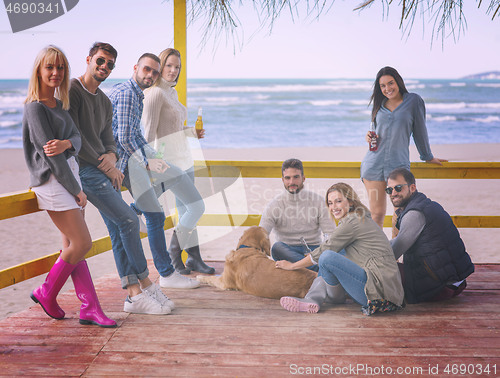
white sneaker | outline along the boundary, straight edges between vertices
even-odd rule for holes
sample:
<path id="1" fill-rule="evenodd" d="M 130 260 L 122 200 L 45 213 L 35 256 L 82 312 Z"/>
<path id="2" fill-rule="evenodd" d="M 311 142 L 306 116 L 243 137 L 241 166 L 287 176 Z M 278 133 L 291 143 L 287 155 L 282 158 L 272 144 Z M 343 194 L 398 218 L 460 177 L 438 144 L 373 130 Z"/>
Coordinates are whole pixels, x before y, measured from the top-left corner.
<path id="1" fill-rule="evenodd" d="M 160 287 L 164 288 L 191 289 L 199 287 L 200 283 L 197 281 L 183 276 L 175 270 L 172 274 L 166 277 L 160 276 Z"/>
<path id="2" fill-rule="evenodd" d="M 162 291 L 160 287 L 154 283 L 153 283 L 148 287 L 142 290 L 149 295 L 163 306 L 165 307 L 169 307 L 171 311 L 175 309 L 175 305 L 173 301 L 168 298 Z"/>
<path id="3" fill-rule="evenodd" d="M 125 312 L 141 314 L 162 315 L 170 314 L 171 310 L 169 306 L 162 306 L 159 302 L 149 295 L 144 292 L 140 294 L 133 297 L 132 298 L 128 296 L 124 304 L 124 310 Z"/>

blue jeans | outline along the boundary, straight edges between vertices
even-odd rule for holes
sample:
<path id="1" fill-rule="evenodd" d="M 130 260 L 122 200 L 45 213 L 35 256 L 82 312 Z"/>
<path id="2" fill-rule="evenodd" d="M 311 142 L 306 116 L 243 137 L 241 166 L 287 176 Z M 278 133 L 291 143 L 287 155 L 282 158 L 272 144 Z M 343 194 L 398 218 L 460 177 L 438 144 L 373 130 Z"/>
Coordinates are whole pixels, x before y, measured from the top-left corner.
<path id="1" fill-rule="evenodd" d="M 122 288 L 135 284 L 148 277 L 149 273 L 146 260 L 142 246 L 139 233 L 139 224 L 137 216 L 131 208 L 123 200 L 120 192 L 114 189 L 111 182 L 108 177 L 97 168 L 93 166 L 85 166 L 80 169 L 79 173 L 83 188 L 88 199 L 99 211 L 108 229 L 112 244 L 112 248 L 117 269 L 121 280 Z"/>
<path id="2" fill-rule="evenodd" d="M 330 250 L 326 250 L 321 255 L 318 262 L 319 268 L 319 276 L 322 276 L 326 283 L 333 286 L 334 285 L 340 284 L 351 297 L 362 306 L 367 305 L 368 301 L 364 290 L 367 280 L 366 272 L 358 265 L 345 256 L 345 249 L 338 253 Z"/>
<path id="3" fill-rule="evenodd" d="M 285 243 L 281 242 L 277 242 L 273 244 L 271 250 L 271 254 L 272 258 L 276 261 L 282 260 L 286 260 L 292 262 L 292 263 L 303 259 L 305 254 L 309 252 L 301 245 L 289 245 Z M 312 265 L 307 268 L 318 273 L 319 265 Z M 313 250 L 319 247 L 319 245 L 309 245 L 310 249 Z"/>
<path id="4" fill-rule="evenodd" d="M 186 173 L 172 164 L 164 173 L 148 171 L 131 156 L 123 184 L 129 189 L 135 201 L 134 207 L 145 215 L 148 232 L 148 239 L 156 268 L 161 276 L 166 277 L 175 271 L 167 249 L 164 231 L 165 215 L 157 198 L 164 192 L 170 189 L 176 197 L 185 204 L 186 210 L 179 220 L 179 227 L 183 230 L 193 230 L 205 209 L 203 201 L 194 184 Z"/>
<path id="5" fill-rule="evenodd" d="M 176 207 L 178 212 L 179 219 L 181 219 L 185 215 L 188 210 L 187 206 L 176 196 L 175 199 L 176 203 Z M 199 244 L 199 243 L 197 231 L 198 230 L 194 229 L 191 236 L 189 246 L 187 247 L 196 246 Z M 192 167 L 184 171 L 194 185 L 195 180 L 194 167 Z"/>

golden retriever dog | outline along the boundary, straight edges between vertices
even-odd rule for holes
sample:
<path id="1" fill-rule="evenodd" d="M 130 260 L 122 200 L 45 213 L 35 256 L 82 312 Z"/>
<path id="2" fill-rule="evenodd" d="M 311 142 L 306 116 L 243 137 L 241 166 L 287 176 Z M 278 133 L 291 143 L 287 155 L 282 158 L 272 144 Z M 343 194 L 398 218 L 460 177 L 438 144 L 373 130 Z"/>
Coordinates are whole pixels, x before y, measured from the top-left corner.
<path id="1" fill-rule="evenodd" d="M 274 261 L 269 258 L 270 252 L 270 242 L 266 230 L 260 227 L 254 226 L 245 231 L 239 241 L 236 250 L 231 251 L 226 257 L 224 270 L 221 276 L 213 276 L 197 275 L 197 281 L 225 290 L 239 290 L 252 295 L 266 298 L 279 299 L 285 296 L 304 297 L 308 291 L 313 281 L 318 275 L 314 272 L 305 268 L 292 271 L 277 269 Z"/>

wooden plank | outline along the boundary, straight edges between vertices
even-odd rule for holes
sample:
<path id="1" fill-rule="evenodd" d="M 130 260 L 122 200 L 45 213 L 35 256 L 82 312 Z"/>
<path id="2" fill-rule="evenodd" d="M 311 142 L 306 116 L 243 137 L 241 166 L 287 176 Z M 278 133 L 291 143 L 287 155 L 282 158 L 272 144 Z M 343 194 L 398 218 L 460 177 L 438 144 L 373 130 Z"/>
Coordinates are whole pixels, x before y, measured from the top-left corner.
<path id="1" fill-rule="evenodd" d="M 177 340 L 172 343 L 181 344 L 192 344 L 198 337 L 203 338 L 210 337 L 214 334 L 222 335 L 233 342 L 239 338 L 255 338 L 260 342 L 273 344 L 290 343 L 287 334 L 292 334 L 298 338 L 307 337 L 309 333 L 318 334 L 319 339 L 324 338 L 338 341 L 333 344 L 339 346 L 345 344 L 353 346 L 362 341 L 363 337 L 367 338 L 376 337 L 381 338 L 384 345 L 399 344 L 408 340 L 412 343 L 423 345 L 420 341 L 430 338 L 450 338 L 455 344 L 462 337 L 485 340 L 487 348 L 498 348 L 486 339 L 497 339 L 498 333 L 492 328 L 500 326 L 500 321 L 490 324 L 490 328 L 475 328 L 473 336 L 468 328 L 453 328 L 452 332 L 447 328 L 419 328 L 418 325 L 398 330 L 398 340 L 394 340 L 394 328 L 358 327 L 351 326 L 341 327 L 332 327 L 322 324 L 316 325 L 312 324 L 305 329 L 297 329 L 298 318 L 295 322 L 282 326 L 279 321 L 271 321 L 267 324 L 260 324 L 256 326 L 247 321 L 246 324 L 241 324 L 237 327 L 224 324 L 205 324 L 197 326 L 197 334 L 187 340 L 180 335 L 190 332 L 190 324 L 178 324 L 174 327 L 169 327 L 171 336 Z M 149 324 L 140 324 L 128 323 L 121 326 L 118 338 L 132 337 L 133 333 L 139 333 L 154 343 L 158 337 L 156 329 Z M 277 326 L 280 330 L 277 340 L 274 330 Z M 354 338 L 354 344 L 349 341 Z"/>
<path id="2" fill-rule="evenodd" d="M 456 215 L 451 217 L 454 223 L 457 228 L 500 228 L 500 216 L 462 216 Z"/>
<path id="3" fill-rule="evenodd" d="M 351 365 L 419 368 L 439 365 L 443 370 L 446 364 L 498 365 L 500 353 L 500 317 L 498 297 L 500 281 L 494 278 L 500 274 L 500 264 L 476 265 L 475 282 L 492 284 L 492 295 L 466 290 L 464 294 L 450 301 L 410 305 L 403 311 L 366 317 L 359 312 L 359 305 L 352 303 L 344 305 L 323 307 L 319 314 L 291 313 L 282 310 L 277 300 L 254 297 L 241 292 L 217 290 L 206 286 L 193 290 L 163 290 L 175 301 L 177 308 L 168 316 L 128 314 L 121 312 L 124 294 L 115 275 L 96 280 L 96 288 L 107 313 L 117 318 L 120 326 L 114 330 L 78 325 L 79 302 L 72 289 L 58 296 L 58 301 L 67 311 L 68 319 L 60 321 L 47 318 L 38 305 L 0 322 L 0 364 L 5 375 L 60 375 L 65 368 L 68 375 L 168 376 L 173 375 L 204 376 L 269 376 L 298 375 L 290 366 L 324 366 L 344 367 Z M 158 275 L 148 260 L 152 268 L 151 278 L 156 280 Z M 218 261 L 215 265 L 219 273 L 224 266 Z M 139 343 L 129 342 L 139 338 L 145 342 Z M 426 376 L 421 370 L 417 376 Z"/>
<path id="4" fill-rule="evenodd" d="M 26 362 L 26 356 L 30 356 L 31 363 L 50 364 L 56 359 L 68 361 L 71 360 L 82 362 L 87 364 L 91 362 L 99 350 L 92 346 L 88 346 L 75 340 L 73 345 L 55 346 L 53 345 L 37 346 L 26 345 L 20 346 L 13 345 L 9 346 L 0 346 L 0 361 L 2 362 L 1 366 L 3 366 L 3 361 L 7 362 L 11 360 L 15 362 L 23 357 Z"/>
<path id="5" fill-rule="evenodd" d="M 198 222 L 198 226 L 237 226 L 246 227 L 258 225 L 260 221 L 261 215 L 259 214 L 203 214 Z"/>
<path id="6" fill-rule="evenodd" d="M 15 377 L 34 377 L 38 376 L 63 377 L 81 377 L 85 372 L 87 364 L 79 361 L 76 363 L 69 363 L 66 361 L 58 361 L 56 362 L 48 363 L 40 365 L 35 365 L 28 363 L 17 362 L 13 363 L 7 362 L 3 363 L 1 367 L 1 372 L 2 376 Z M 25 361 L 31 357 L 24 356 Z"/>
<path id="7" fill-rule="evenodd" d="M 396 373 L 397 363 L 393 362 L 393 365 L 387 365 L 384 371 L 388 371 L 389 368 L 393 368 L 390 375 L 385 374 L 381 375 L 380 370 L 375 370 L 379 373 L 364 374 L 362 370 L 355 370 L 357 365 L 351 367 L 352 371 L 349 370 L 349 365 L 345 366 L 339 365 L 347 369 L 344 374 L 340 373 L 336 374 L 327 370 L 322 371 L 320 366 L 317 366 L 315 372 L 297 371 L 297 364 L 293 364 L 295 370 L 290 363 L 285 366 L 278 366 L 274 365 L 266 366 L 257 366 L 249 368 L 244 366 L 209 366 L 211 365 L 189 367 L 173 365 L 166 365 L 155 370 L 154 367 L 144 366 L 145 375 L 153 377 L 172 376 L 211 377 L 281 377 L 293 375 L 304 376 L 342 376 L 346 374 L 351 377 L 356 376 L 370 376 L 379 375 L 384 377 L 391 376 L 397 377 L 407 375 L 391 375 Z M 415 376 L 426 378 L 436 377 L 435 373 L 417 370 L 412 374 L 412 366 L 410 366 L 408 376 Z M 89 376 L 104 375 L 113 374 L 113 369 L 94 370 L 92 368 L 89 372 Z M 366 363 L 368 371 L 375 371 L 372 369 L 380 369 L 381 365 L 372 360 L 370 365 Z M 125 368 L 122 366 L 115 369 L 120 375 L 129 376 Z M 310 367 L 305 360 L 303 364 L 298 367 Z M 361 363 L 360 368 L 366 366 Z M 417 366 L 413 368 L 418 369 L 422 368 Z M 331 365 L 334 370 L 336 365 Z M 440 369 L 444 369 L 443 364 Z M 192 357 L 196 359 L 197 355 Z"/>
<path id="8" fill-rule="evenodd" d="M 422 162 L 411 162 L 411 170 L 417 179 L 500 179 L 500 162 L 447 162 L 443 163 L 443 166 L 439 166 Z"/>
<path id="9" fill-rule="evenodd" d="M 126 345 L 128 339 L 111 339 L 109 343 L 104 346 L 103 351 L 119 354 L 126 352 L 143 353 L 161 352 L 166 353 L 190 353 L 195 354 L 218 353 L 222 354 L 233 353 L 242 354 L 250 352 L 254 355 L 265 355 L 271 353 L 277 353 L 287 355 L 303 354 L 307 355 L 366 356 L 378 356 L 382 355 L 395 357 L 406 356 L 432 357 L 439 356 L 445 360 L 451 357 L 461 356 L 468 357 L 497 358 L 500 352 L 498 348 L 478 348 L 482 343 L 471 341 L 469 346 L 457 347 L 459 340 L 454 343 L 440 345 L 448 339 L 442 338 L 429 338 L 423 341 L 428 345 L 439 345 L 435 347 L 418 347 L 418 344 L 406 343 L 405 339 L 397 345 L 390 346 L 377 343 L 377 339 L 368 341 L 364 337 L 354 346 L 341 343 L 337 346 L 338 339 L 318 340 L 310 335 L 307 339 L 312 348 L 305 348 L 303 343 L 292 341 L 297 340 L 293 333 L 283 336 L 289 342 L 266 344 L 259 343 L 259 339 L 253 341 L 248 339 L 237 339 L 233 342 L 228 342 L 223 335 L 214 334 L 210 337 L 203 338 L 199 337 L 189 344 L 179 344 L 175 342 L 171 343 L 165 339 L 161 342 L 147 342 L 143 348 Z M 214 345 L 218 346 L 215 350 Z"/>
<path id="10" fill-rule="evenodd" d="M 37 276 L 48 272 L 52 267 L 59 256 L 59 252 L 52 254 L 11 267 L 0 271 L 0 289 Z"/>
<path id="11" fill-rule="evenodd" d="M 500 179 L 500 162 L 446 162 L 441 166 L 419 162 L 411 162 L 411 169 L 417 179 Z M 234 177 L 271 178 L 277 178 L 281 177 L 281 161 L 237 161 L 215 160 L 209 160 L 205 161 L 195 161 L 196 177 Z M 342 162 L 304 161 L 303 164 L 309 178 L 360 178 L 360 162 Z"/>
<path id="12" fill-rule="evenodd" d="M 235 225 L 244 227 L 258 225 L 262 214 L 231 214 L 231 220 L 228 214 L 204 214 L 198 223 L 199 226 L 233 226 Z M 468 216 L 456 215 L 451 217 L 454 223 L 457 228 L 500 228 L 500 216 L 482 216 L 470 215 Z M 384 220 L 384 227 L 392 227 L 392 216 L 387 215 Z"/>
<path id="13" fill-rule="evenodd" d="M 70 345 L 75 345 L 75 336 L 65 332 L 65 334 L 52 334 L 48 340 L 46 335 L 32 335 L 8 334 L 0 335 L 0 346 L 9 346 L 13 347 L 30 346 L 44 346 L 51 345 L 55 347 L 60 347 Z M 87 346 L 92 347 L 96 350 L 100 349 L 103 343 L 105 343 L 109 337 L 109 335 L 105 334 L 104 335 L 87 337 L 78 336 L 78 340 Z"/>
<path id="14" fill-rule="evenodd" d="M 491 272 L 500 275 L 500 264 L 498 263 L 483 263 L 479 264 L 475 264 L 475 272 L 483 274 L 483 272 Z"/>
<path id="15" fill-rule="evenodd" d="M 288 355 L 272 353 L 261 355 L 257 359 L 250 353 L 241 354 L 235 353 L 208 353 L 204 354 L 178 353 L 138 353 L 126 352 L 119 354 L 115 354 L 104 351 L 96 358 L 96 365 L 106 366 L 108 364 L 112 366 L 123 365 L 127 368 L 127 362 L 134 365 L 158 367 L 168 365 L 177 366 L 187 368 L 197 366 L 220 366 L 222 365 L 240 367 L 250 367 L 266 365 L 287 366 L 293 361 L 295 364 L 305 366 L 315 366 L 323 364 L 334 364 L 338 366 L 346 365 L 355 363 L 364 364 L 373 362 L 373 359 L 368 356 L 361 356 L 354 362 L 350 356 L 334 354 L 319 355 L 303 354 Z M 399 366 L 410 366 L 419 362 L 426 365 L 430 364 L 434 365 L 447 363 L 454 364 L 459 364 L 464 362 L 462 357 L 453 357 L 445 362 L 442 358 L 431 356 L 419 361 L 411 356 L 399 356 L 397 362 L 392 358 L 381 355 L 378 361 L 386 365 L 393 366 L 395 362 L 402 364 Z M 492 359 L 478 357 L 476 361 L 486 363 Z M 328 360 L 329 356 L 334 356 L 336 360 Z"/>
<path id="16" fill-rule="evenodd" d="M 100 341 L 103 345 L 110 336 L 117 331 L 113 329 L 100 329 L 96 327 L 84 327 L 80 325 L 73 327 L 58 328 L 43 326 L 27 329 L 25 321 L 23 326 L 0 326 L 0 345 L 11 346 L 14 338 L 15 345 L 40 345 L 43 338 L 49 338 L 51 344 L 60 344 L 53 342 L 53 338 L 60 338 L 64 344 L 71 344 L 71 339 L 78 339 L 87 341 L 91 344 Z M 132 318 L 120 325 L 121 336 L 134 333 L 147 335 L 155 332 L 156 328 L 168 327 L 172 335 L 179 335 L 178 344 L 184 343 L 188 344 L 193 341 L 189 338 L 179 337 L 184 333 L 190 333 L 192 322 L 183 321 L 178 315 L 152 318 L 150 322 L 134 322 Z M 225 328 L 232 329 L 241 329 L 245 332 L 248 327 L 271 333 L 277 324 L 273 322 L 266 322 L 260 318 L 255 324 L 249 325 L 250 320 L 238 318 L 235 322 L 230 320 L 222 322 L 218 319 L 204 321 L 197 325 L 197 333 L 207 336 L 211 333 L 225 333 Z M 397 324 L 398 332 L 398 337 L 448 337 L 452 328 L 454 337 L 470 337 L 472 328 L 463 322 L 461 327 L 443 327 L 439 328 L 433 327 L 420 327 L 421 323 L 413 324 L 409 328 L 404 328 Z M 343 322 L 342 326 L 328 327 L 328 332 L 340 337 L 390 337 L 394 335 L 394 327 L 365 327 L 358 327 L 352 322 Z M 498 332 L 494 328 L 500 326 L 497 321 L 488 327 L 474 327 L 474 337 L 489 338 L 498 338 Z M 283 324 L 278 326 L 283 330 L 295 331 L 298 319 L 286 319 Z M 307 329 L 313 333 L 321 333 L 325 326 L 311 324 Z M 432 324 L 436 327 L 437 321 L 433 320 Z M 159 336 L 152 334 L 153 339 Z"/>
<path id="17" fill-rule="evenodd" d="M 391 329 L 406 328 L 411 321 L 412 328 L 425 329 L 434 329 L 444 327 L 448 329 L 500 329 L 499 319 L 491 319 L 494 314 L 477 311 L 478 315 L 471 316 L 471 311 L 466 311 L 453 317 L 452 312 L 434 314 L 430 309 L 423 306 L 422 310 L 417 313 L 411 314 L 406 309 L 396 314 L 385 314 L 377 315 L 378 319 L 368 321 L 366 317 L 360 313 L 358 309 L 353 307 L 348 311 L 326 310 L 318 315 L 316 319 L 336 322 L 331 327 L 338 329 L 347 328 L 362 328 L 369 327 L 379 329 Z M 179 306 L 171 316 L 159 318 L 139 316 L 132 315 L 127 319 L 126 324 L 151 324 L 168 326 L 186 324 L 190 324 L 181 318 L 189 316 L 201 325 L 216 326 L 221 323 L 230 326 L 243 326 L 252 322 L 256 326 L 263 327 L 270 324 L 268 318 L 277 317 L 280 321 L 280 326 L 291 326 L 299 324 L 301 320 L 308 321 L 307 314 L 286 314 L 283 309 L 272 310 L 263 310 L 252 312 L 245 310 L 228 311 L 224 309 L 209 309 L 203 308 L 186 311 Z M 259 317 L 259 312 L 265 313 L 266 318 Z M 206 312 L 206 319 L 202 316 Z"/>
<path id="18" fill-rule="evenodd" d="M 187 107 L 187 68 L 188 64 L 187 53 L 187 36 L 186 13 L 186 0 L 174 0 L 174 47 L 179 51 L 183 61 L 183 69 L 180 71 L 176 86 L 179 101 Z"/>
<path id="19" fill-rule="evenodd" d="M 11 218 L 32 213 L 39 211 L 38 204 L 36 198 L 35 193 L 31 191 L 19 191 L 0 195 L 0 220 Z"/>
<path id="20" fill-rule="evenodd" d="M 432 373 L 436 375 L 443 374 L 447 364 L 477 363 L 485 366 L 493 360 L 486 358 L 476 358 L 466 359 L 459 357 L 451 357 L 445 361 L 438 357 L 416 358 L 403 356 L 396 358 L 381 356 L 376 359 L 371 357 L 361 356 L 354 359 L 350 356 L 341 356 L 328 354 L 315 356 L 299 354 L 291 355 L 273 354 L 261 355 L 257 358 L 251 354 L 239 354 L 235 353 L 219 354 L 159 353 L 124 353 L 119 355 L 103 352 L 97 357 L 95 362 L 86 373 L 90 376 L 118 374 L 123 375 L 130 374 L 129 366 L 133 364 L 144 376 L 157 376 L 161 371 L 165 375 L 183 375 L 189 370 L 191 376 L 220 376 L 228 374 L 234 376 L 277 376 L 300 375 L 319 375 L 342 376 L 369 375 L 370 369 L 385 367 L 385 371 L 389 373 L 389 368 L 394 369 L 393 374 L 397 374 L 397 369 L 401 368 L 398 375 L 419 376 L 425 376 Z M 313 369 L 307 374 L 306 366 Z"/>
<path id="21" fill-rule="evenodd" d="M 9 320 L 13 320 L 6 323 L 0 323 L 0 337 L 5 337 L 6 335 L 27 336 L 33 335 L 46 337 L 57 336 L 61 334 L 62 329 L 64 329 L 64 334 L 70 337 L 75 337 L 84 339 L 96 337 L 105 338 L 109 336 L 108 333 L 112 333 L 114 329 L 106 328 L 99 329 L 98 327 L 87 326 L 89 327 L 82 327 L 75 318 L 74 324 L 69 325 L 65 319 L 64 323 L 64 327 L 52 325 L 47 327 L 47 318 L 44 319 L 40 318 L 40 321 L 35 323 L 30 319 L 29 322 L 32 327 L 26 328 L 26 318 L 22 319 L 22 318 L 9 317 Z M 110 317 L 116 318 L 115 314 L 109 314 Z"/>

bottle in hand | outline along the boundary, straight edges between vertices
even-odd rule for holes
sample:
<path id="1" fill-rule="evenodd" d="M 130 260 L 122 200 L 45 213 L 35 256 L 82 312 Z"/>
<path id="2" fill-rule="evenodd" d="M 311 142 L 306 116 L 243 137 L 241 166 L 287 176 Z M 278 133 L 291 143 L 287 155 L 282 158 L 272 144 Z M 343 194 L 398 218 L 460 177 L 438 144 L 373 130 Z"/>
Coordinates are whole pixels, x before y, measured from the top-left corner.
<path id="1" fill-rule="evenodd" d="M 200 107 L 199 106 L 197 119 L 195 123 L 195 127 L 198 131 L 199 130 L 203 129 L 202 110 L 202 107 Z"/>
<path id="2" fill-rule="evenodd" d="M 369 134 L 370 132 L 370 137 L 369 150 L 372 151 L 377 151 L 378 147 L 378 140 L 374 125 L 374 122 L 371 123 Z"/>

